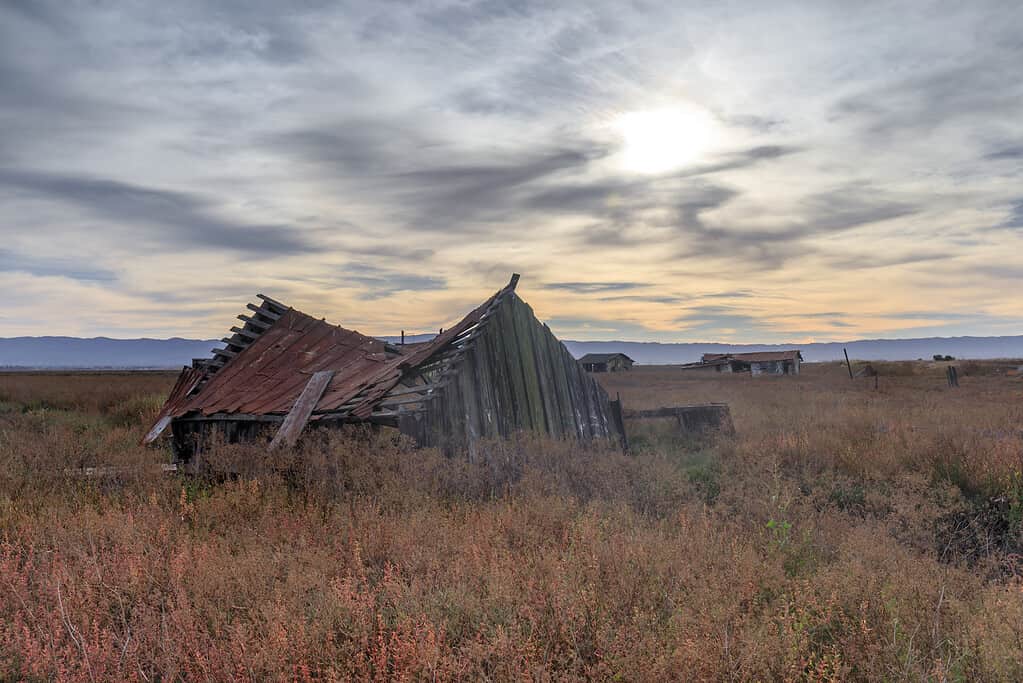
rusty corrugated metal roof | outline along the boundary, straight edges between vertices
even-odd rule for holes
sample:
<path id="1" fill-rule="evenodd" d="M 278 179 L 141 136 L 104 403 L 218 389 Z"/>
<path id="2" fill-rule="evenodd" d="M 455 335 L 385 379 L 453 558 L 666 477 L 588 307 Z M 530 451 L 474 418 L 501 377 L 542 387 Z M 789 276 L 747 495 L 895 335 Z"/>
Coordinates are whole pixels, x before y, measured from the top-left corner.
<path id="1" fill-rule="evenodd" d="M 319 320 L 267 298 L 276 308 L 265 317 L 280 316 L 240 342 L 237 336 L 224 340 L 231 354 L 229 358 L 219 349 L 214 357 L 227 360 L 221 366 L 202 360 L 194 367 L 185 369 L 146 440 L 153 440 L 171 418 L 193 415 L 236 414 L 263 416 L 287 414 L 314 373 L 329 370 L 335 373 L 314 409 L 313 419 L 330 414 L 343 414 L 359 419 L 369 418 L 374 409 L 400 382 L 408 370 L 424 364 L 449 348 L 478 323 L 490 304 L 499 296 L 514 289 L 517 278 L 462 319 L 459 323 L 428 342 L 405 346 L 398 346 Z"/>

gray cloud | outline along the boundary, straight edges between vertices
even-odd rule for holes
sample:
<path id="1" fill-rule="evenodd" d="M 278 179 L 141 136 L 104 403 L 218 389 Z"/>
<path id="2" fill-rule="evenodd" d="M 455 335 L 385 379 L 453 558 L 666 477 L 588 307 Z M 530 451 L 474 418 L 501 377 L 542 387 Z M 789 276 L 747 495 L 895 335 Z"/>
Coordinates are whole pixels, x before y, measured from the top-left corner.
<path id="1" fill-rule="evenodd" d="M 843 270 L 855 270 L 903 266 L 952 259 L 956 257 L 955 252 L 923 252 L 895 254 L 887 254 L 874 251 L 869 252 L 828 257 L 826 261 L 830 267 Z"/>
<path id="2" fill-rule="evenodd" d="M 619 295 L 617 296 L 610 296 L 600 297 L 600 301 L 610 302 L 627 301 L 632 302 L 662 304 L 667 305 L 678 305 L 691 300 L 686 297 L 663 295 Z"/>
<path id="3" fill-rule="evenodd" d="M 919 211 L 919 207 L 904 201 L 893 199 L 883 192 L 862 183 L 856 183 L 809 195 L 798 206 L 800 217 L 774 228 L 749 228 L 721 223 L 711 224 L 703 217 L 706 212 L 721 208 L 740 195 L 734 189 L 718 185 L 704 185 L 695 193 L 677 204 L 677 230 L 688 238 L 677 256 L 688 258 L 728 257 L 762 269 L 776 268 L 795 257 L 803 257 L 813 250 L 806 242 L 811 238 L 847 231 L 909 215 Z"/>
<path id="4" fill-rule="evenodd" d="M 691 169 L 677 173 L 678 177 L 691 177 L 708 175 L 751 167 L 763 161 L 774 160 L 802 151 L 798 148 L 793 146 L 775 145 L 764 145 L 728 155 L 721 160 L 706 164 L 695 166 Z"/>
<path id="5" fill-rule="evenodd" d="M 364 290 L 361 298 L 368 300 L 383 298 L 402 291 L 418 291 L 441 290 L 448 286 L 444 278 L 402 272 L 398 270 L 382 268 L 376 265 L 358 262 L 350 262 L 343 266 L 340 273 L 334 278 L 335 283 L 354 285 Z"/>
<path id="6" fill-rule="evenodd" d="M 42 277 L 57 276 L 86 282 L 109 283 L 117 279 L 116 273 L 107 269 L 90 266 L 71 258 L 44 258 L 16 252 L 6 249 L 0 249 L 0 272 L 20 272 Z"/>
<path id="7" fill-rule="evenodd" d="M 836 105 L 835 114 L 837 118 L 850 117 L 863 123 L 874 141 L 910 131 L 919 134 L 965 117 L 982 116 L 1010 116 L 1018 110 L 1018 104 L 1023 88 L 1016 77 L 1016 70 L 1023 57 L 1023 44 L 1004 43 L 982 58 L 976 55 L 972 61 L 930 71 L 891 82 L 842 99 Z"/>
<path id="8" fill-rule="evenodd" d="M 544 289 L 561 290 L 587 294 L 635 289 L 649 286 L 649 283 L 627 282 L 557 282 L 543 285 Z"/>
<path id="9" fill-rule="evenodd" d="M 764 319 L 736 309 L 732 307 L 708 305 L 691 307 L 685 313 L 674 320 L 675 324 L 679 325 L 688 337 L 694 338 L 698 335 L 714 335 L 725 329 L 736 329 L 758 333 L 772 333 L 774 329 L 771 323 Z"/>
<path id="10" fill-rule="evenodd" d="M 1007 219 L 1002 225 L 1003 227 L 1012 228 L 1023 228 L 1023 199 L 1013 206 Z"/>
<path id="11" fill-rule="evenodd" d="M 984 155 L 984 158 L 988 160 L 1012 160 L 1023 159 L 1023 145 L 1018 145 L 1014 146 L 1007 146 Z"/>
<path id="12" fill-rule="evenodd" d="M 155 189 L 112 180 L 78 176 L 0 169 L 0 188 L 7 189 L 10 196 L 23 196 L 74 205 L 96 216 L 139 228 L 149 227 L 148 236 L 155 241 L 182 249 L 218 248 L 223 250 L 258 255 L 284 255 L 306 253 L 314 248 L 295 229 L 282 225 L 247 224 L 215 216 L 215 202 L 200 195 Z"/>

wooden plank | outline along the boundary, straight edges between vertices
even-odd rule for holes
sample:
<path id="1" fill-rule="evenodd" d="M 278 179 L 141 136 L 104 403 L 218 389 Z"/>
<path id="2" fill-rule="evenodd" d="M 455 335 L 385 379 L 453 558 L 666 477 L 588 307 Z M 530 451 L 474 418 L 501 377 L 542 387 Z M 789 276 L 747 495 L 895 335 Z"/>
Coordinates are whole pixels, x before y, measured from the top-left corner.
<path id="1" fill-rule="evenodd" d="M 477 459 L 477 443 L 481 437 L 480 416 L 480 387 L 474 355 L 468 352 L 459 367 L 458 378 L 464 417 L 465 441 L 470 461 L 474 463 Z"/>
<path id="2" fill-rule="evenodd" d="M 478 372 L 478 376 L 480 383 L 480 407 L 482 434 L 485 438 L 494 438 L 499 436 L 498 419 L 500 400 L 498 394 L 497 380 L 494 375 L 494 367 L 492 347 L 492 332 L 487 324 L 481 335 L 477 338 L 468 352 L 475 356 Z"/>
<path id="3" fill-rule="evenodd" d="M 430 399 L 429 397 L 423 396 L 409 396 L 409 397 L 390 399 L 385 399 L 380 401 L 375 405 L 380 406 L 384 406 L 388 407 L 422 403 Z"/>
<path id="4" fill-rule="evenodd" d="M 536 361 L 536 367 L 541 393 L 541 401 L 545 416 L 548 435 L 561 436 L 561 421 L 556 388 L 557 384 L 551 364 L 551 358 L 544 327 L 535 317 L 531 308 L 523 302 L 523 306 L 528 313 L 528 323 L 533 341 L 533 345 Z"/>
<path id="5" fill-rule="evenodd" d="M 507 437 L 511 432 L 515 423 L 515 410 L 512 381 L 509 375 L 506 355 L 507 351 L 505 344 L 505 332 L 500 324 L 500 317 L 495 310 L 488 324 L 488 333 L 485 338 L 489 356 L 490 370 L 494 392 L 495 420 L 495 436 Z"/>
<path id="6" fill-rule="evenodd" d="M 267 318 L 272 321 L 278 320 L 283 315 L 273 311 L 268 308 L 249 303 L 246 307 L 257 314 Z"/>
<path id="7" fill-rule="evenodd" d="M 263 301 L 264 305 L 272 309 L 276 313 L 281 315 L 290 309 L 290 307 L 263 294 L 257 294 L 257 297 Z"/>
<path id="8" fill-rule="evenodd" d="M 265 331 L 271 327 L 272 323 L 261 321 L 252 316 L 248 316 L 240 313 L 236 318 L 242 321 L 247 325 L 254 327 L 261 331 Z"/>
<path id="9" fill-rule="evenodd" d="M 536 431 L 546 431 L 546 418 L 543 411 L 532 343 L 528 328 L 528 322 L 525 318 L 523 310 L 517 297 L 512 297 L 509 301 L 509 307 L 512 313 L 514 334 L 519 347 L 519 359 L 530 418 L 530 427 Z"/>
<path id="10" fill-rule="evenodd" d="M 215 413 L 210 415 L 199 415 L 182 417 L 176 418 L 175 423 L 188 423 L 215 422 L 219 421 L 226 422 L 252 422 L 281 423 L 286 417 L 279 415 L 253 415 L 241 413 Z"/>
<path id="11" fill-rule="evenodd" d="M 158 421 L 146 435 L 143 440 L 143 443 L 148 444 L 153 442 L 163 432 L 173 419 L 171 415 L 166 415 Z"/>
<path id="12" fill-rule="evenodd" d="M 315 373 L 306 385 L 302 392 L 291 408 L 270 445 L 271 450 L 283 445 L 290 446 L 294 445 L 302 431 L 308 422 L 317 404 L 334 375 L 334 371 L 328 370 Z"/>
<path id="13" fill-rule="evenodd" d="M 525 381 L 522 358 L 523 352 L 521 343 L 516 333 L 513 302 L 510 298 L 501 308 L 504 340 L 509 350 L 507 358 L 507 369 L 512 382 L 516 422 L 510 426 L 511 431 L 533 428 L 532 413 L 529 402 L 529 396 Z"/>
<path id="14" fill-rule="evenodd" d="M 432 383 L 428 384 L 418 385 L 411 387 L 404 387 L 400 386 L 386 394 L 385 399 L 388 399 L 409 394 L 420 394 L 435 390 L 436 389 L 443 385 L 440 383 Z"/>
<path id="15" fill-rule="evenodd" d="M 548 349 L 550 362 L 553 374 L 554 388 L 557 395 L 559 427 L 560 434 L 564 437 L 575 436 L 576 432 L 572 415 L 572 410 L 568 379 L 563 347 L 546 325 L 544 325 L 544 333 Z"/>
<path id="16" fill-rule="evenodd" d="M 252 331 L 243 329 L 236 326 L 231 326 L 230 331 L 240 336 L 248 339 L 253 341 L 259 338 L 260 334 L 259 332 Z"/>

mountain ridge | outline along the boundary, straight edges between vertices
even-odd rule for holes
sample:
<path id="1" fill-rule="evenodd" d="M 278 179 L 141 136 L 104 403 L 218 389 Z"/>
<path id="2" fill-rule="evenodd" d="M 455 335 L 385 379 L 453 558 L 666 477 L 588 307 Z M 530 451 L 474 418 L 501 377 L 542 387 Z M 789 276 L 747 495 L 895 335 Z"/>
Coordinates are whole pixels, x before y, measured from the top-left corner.
<path id="1" fill-rule="evenodd" d="M 751 352 L 798 348 L 807 362 L 838 360 L 843 359 L 843 349 L 847 349 L 851 358 L 859 360 L 902 360 L 929 359 L 935 354 L 949 355 L 959 358 L 1023 358 L 1023 335 L 990 337 L 974 336 L 913 338 L 909 339 L 869 339 L 834 342 L 771 344 L 731 344 L 719 342 L 681 342 L 585 341 L 565 340 L 566 347 L 577 357 L 590 353 L 624 352 L 640 364 L 674 364 L 698 361 L 703 353 Z M 192 358 L 210 358 L 212 348 L 222 345 L 218 340 L 200 340 L 178 337 L 121 339 L 109 337 L 24 336 L 0 338 L 0 367 L 15 369 L 143 369 L 174 368 L 190 364 Z M 426 341 L 434 335 L 420 334 L 405 337 L 408 342 Z M 396 344 L 398 337 L 379 337 Z"/>

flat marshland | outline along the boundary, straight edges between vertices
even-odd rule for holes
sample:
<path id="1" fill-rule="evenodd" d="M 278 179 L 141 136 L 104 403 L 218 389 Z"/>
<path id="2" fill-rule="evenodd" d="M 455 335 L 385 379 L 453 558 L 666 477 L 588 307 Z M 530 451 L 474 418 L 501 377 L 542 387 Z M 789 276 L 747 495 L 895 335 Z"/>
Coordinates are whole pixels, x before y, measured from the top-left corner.
<path id="1" fill-rule="evenodd" d="M 879 391 L 866 378 L 852 383 L 840 364 L 805 365 L 800 377 L 698 377 L 664 366 L 599 378 L 630 409 L 715 401 L 729 403 L 738 435 L 711 442 L 686 441 L 650 425 L 632 425 L 632 453 L 529 438 L 487 445 L 477 464 L 415 449 L 390 433 L 311 434 L 299 450 L 269 455 L 260 447 L 222 446 L 215 457 L 238 476 L 201 478 L 161 473 L 155 465 L 169 460 L 169 447 L 145 448 L 137 444 L 174 380 L 169 374 L 7 374 L 0 377 L 0 674 L 3 680 L 621 680 L 1023 680 L 1023 380 L 998 363 L 960 363 L 960 388 L 947 388 L 942 367 L 927 363 L 882 364 Z M 82 477 L 80 467 L 115 466 L 116 474 Z"/>

